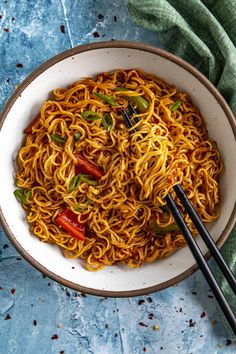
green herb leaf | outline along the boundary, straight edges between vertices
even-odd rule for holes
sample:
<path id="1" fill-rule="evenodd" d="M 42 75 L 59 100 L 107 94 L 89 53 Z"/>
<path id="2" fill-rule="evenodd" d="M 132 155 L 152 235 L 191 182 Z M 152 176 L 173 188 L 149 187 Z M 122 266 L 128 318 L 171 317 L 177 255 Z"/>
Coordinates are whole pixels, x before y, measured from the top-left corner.
<path id="1" fill-rule="evenodd" d="M 74 132 L 74 138 L 77 142 L 80 138 L 81 136 L 81 133 L 80 132 L 76 132 L 75 134 Z"/>
<path id="2" fill-rule="evenodd" d="M 133 104 L 134 107 L 137 108 L 138 111 L 142 113 L 146 111 L 149 107 L 149 102 L 141 96 L 127 96 L 125 93 L 121 96 L 124 96 L 129 102 Z M 119 92 L 123 92 L 129 91 L 134 92 L 134 91 L 128 88 L 124 87 L 116 87 L 114 90 L 114 91 Z"/>
<path id="3" fill-rule="evenodd" d="M 112 126 L 112 120 L 109 114 L 107 113 L 105 113 L 102 119 L 103 128 L 108 132 L 111 130 Z"/>
<path id="4" fill-rule="evenodd" d="M 116 106 L 118 105 L 114 100 L 103 94 L 99 93 L 94 93 L 94 95 L 95 95 L 101 99 L 105 102 L 109 104 L 111 106 Z"/>
<path id="5" fill-rule="evenodd" d="M 180 107 L 182 103 L 180 100 L 176 100 L 172 106 L 170 108 L 171 111 L 173 112 L 177 111 Z"/>
<path id="6" fill-rule="evenodd" d="M 97 185 L 97 181 L 93 179 L 93 177 L 89 175 L 81 174 L 81 178 L 80 181 L 86 183 L 90 185 Z"/>
<path id="7" fill-rule="evenodd" d="M 87 110 L 89 111 L 85 111 L 81 113 L 81 115 L 84 119 L 89 120 L 96 120 L 101 119 L 101 116 L 97 113 L 91 110 Z"/>
<path id="8" fill-rule="evenodd" d="M 17 200 L 22 203 L 25 204 L 29 204 L 29 199 L 31 195 L 31 191 L 30 190 L 22 189 L 18 189 L 14 191 L 14 194 Z"/>
<path id="9" fill-rule="evenodd" d="M 80 181 L 81 177 L 81 174 L 79 174 L 73 177 L 69 186 L 69 193 L 70 193 L 75 190 L 75 189 L 78 185 Z"/>
<path id="10" fill-rule="evenodd" d="M 57 134 L 53 134 L 52 133 L 51 138 L 54 142 L 61 144 L 64 144 L 65 143 L 67 139 L 66 138 L 61 136 L 62 135 Z"/>

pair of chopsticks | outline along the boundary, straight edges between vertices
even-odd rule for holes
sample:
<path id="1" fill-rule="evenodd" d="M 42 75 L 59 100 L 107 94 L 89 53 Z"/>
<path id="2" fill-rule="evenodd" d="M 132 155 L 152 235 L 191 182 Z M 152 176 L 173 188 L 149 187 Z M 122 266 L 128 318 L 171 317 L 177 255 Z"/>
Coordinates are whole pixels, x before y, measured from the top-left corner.
<path id="1" fill-rule="evenodd" d="M 236 335 L 236 319 L 233 312 L 230 307 L 214 276 L 205 259 L 198 245 L 190 231 L 183 217 L 170 193 L 168 193 L 165 199 L 168 207 L 187 243 L 193 255 L 208 283 L 223 312 L 235 335 Z M 236 296 L 236 280 L 234 276 L 221 254 L 211 236 L 202 222 L 196 211 L 187 197 L 180 184 L 173 186 L 173 188 L 176 194 L 183 206 L 209 250 L 212 256 L 221 270 L 233 291 Z M 130 116 L 127 111 L 121 110 L 125 122 L 131 133 L 138 131 L 135 127 L 133 129 L 133 124 L 130 117 L 132 115 L 136 115 L 137 113 L 133 106 L 129 103 L 128 107 Z M 136 125 L 140 121 L 140 117 L 134 117 L 134 121 Z"/>

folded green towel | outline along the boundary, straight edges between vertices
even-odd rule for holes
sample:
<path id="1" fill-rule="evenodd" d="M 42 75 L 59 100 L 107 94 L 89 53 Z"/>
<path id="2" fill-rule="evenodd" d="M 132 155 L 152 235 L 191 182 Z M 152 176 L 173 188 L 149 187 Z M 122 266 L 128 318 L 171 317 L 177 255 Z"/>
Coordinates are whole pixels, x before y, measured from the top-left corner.
<path id="1" fill-rule="evenodd" d="M 135 23 L 150 30 L 157 31 L 164 48 L 169 51 L 174 53 L 189 62 L 207 76 L 223 95 L 236 116 L 236 50 L 235 46 L 236 42 L 236 0 L 126 0 L 128 9 L 131 17 Z M 222 248 L 222 254 L 233 271 L 236 275 L 236 226 L 227 241 Z M 222 288 L 227 297 L 231 299 L 232 308 L 236 313 L 236 297 L 232 294 L 223 277 L 219 275 L 218 277 Z"/>

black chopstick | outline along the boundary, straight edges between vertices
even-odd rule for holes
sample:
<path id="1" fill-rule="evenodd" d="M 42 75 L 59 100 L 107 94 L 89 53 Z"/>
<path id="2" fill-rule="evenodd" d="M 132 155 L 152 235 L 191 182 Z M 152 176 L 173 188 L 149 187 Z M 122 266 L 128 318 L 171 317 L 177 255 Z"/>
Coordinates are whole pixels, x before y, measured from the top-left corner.
<path id="1" fill-rule="evenodd" d="M 168 193 L 166 197 L 166 202 L 168 207 L 185 239 L 188 244 L 191 251 L 211 289 L 232 329 L 236 336 L 236 319 L 212 272 L 209 267 L 198 245 L 186 224 L 181 213 L 178 208 L 170 193 Z M 214 242 L 197 213 L 191 204 L 180 185 L 175 185 L 173 188 L 175 192 L 194 224 L 200 235 L 203 239 L 216 262 L 219 266 L 235 294 L 236 286 L 236 282 L 233 274 L 227 265 Z M 133 124 L 127 112 L 123 111 L 122 112 L 125 121 L 131 132 L 133 132 L 132 128 Z M 137 114 L 133 106 L 129 111 L 133 114 Z"/>
<path id="2" fill-rule="evenodd" d="M 182 188 L 181 185 L 175 185 L 173 188 L 177 196 L 181 202 L 192 221 L 211 253 L 217 264 L 221 270 L 227 280 L 233 291 L 236 295 L 236 280 L 232 272 L 226 263 L 211 236 L 206 228 L 202 222 L 196 211 L 187 197 Z"/>

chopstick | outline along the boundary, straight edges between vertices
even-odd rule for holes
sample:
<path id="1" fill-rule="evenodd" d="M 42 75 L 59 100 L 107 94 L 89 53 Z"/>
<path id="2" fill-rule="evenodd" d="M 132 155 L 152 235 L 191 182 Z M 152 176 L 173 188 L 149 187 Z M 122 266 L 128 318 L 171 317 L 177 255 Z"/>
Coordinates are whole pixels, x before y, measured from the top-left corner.
<path id="1" fill-rule="evenodd" d="M 211 289 L 223 312 L 235 335 L 236 335 L 236 319 L 233 312 L 230 307 L 214 276 L 205 259 L 198 245 L 190 231 L 183 217 L 170 193 L 168 193 L 165 199 L 168 207 L 187 243 L 192 253 Z M 212 256 L 221 270 L 233 291 L 236 295 L 236 281 L 234 276 L 218 249 L 212 238 L 202 222 L 196 211 L 190 202 L 180 184 L 173 186 L 173 188 L 178 198 L 181 202 L 185 210 L 188 214 L 196 228 L 209 250 Z M 130 129 L 134 126 L 128 114 L 125 110 L 121 111 L 124 118 L 125 122 L 131 133 L 137 132 L 136 128 Z M 136 115 L 137 113 L 134 107 L 130 103 L 128 106 L 129 111 L 132 115 Z M 141 120 L 137 117 L 136 117 L 135 123 Z"/>

